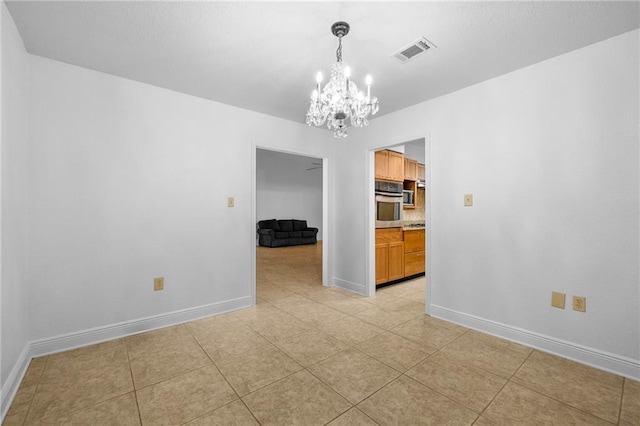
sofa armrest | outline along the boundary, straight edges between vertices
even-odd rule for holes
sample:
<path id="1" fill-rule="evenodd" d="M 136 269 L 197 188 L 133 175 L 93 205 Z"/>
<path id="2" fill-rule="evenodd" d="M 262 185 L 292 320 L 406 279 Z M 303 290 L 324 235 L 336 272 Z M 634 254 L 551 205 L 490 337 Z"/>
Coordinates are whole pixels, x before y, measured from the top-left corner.
<path id="1" fill-rule="evenodd" d="M 259 235 L 265 235 L 273 237 L 275 233 L 273 230 L 269 229 L 258 229 L 257 231 Z"/>
<path id="2" fill-rule="evenodd" d="M 304 230 L 307 231 L 311 231 L 315 233 L 316 234 L 317 234 L 319 230 L 317 229 L 319 228 L 312 227 L 308 227 Z"/>

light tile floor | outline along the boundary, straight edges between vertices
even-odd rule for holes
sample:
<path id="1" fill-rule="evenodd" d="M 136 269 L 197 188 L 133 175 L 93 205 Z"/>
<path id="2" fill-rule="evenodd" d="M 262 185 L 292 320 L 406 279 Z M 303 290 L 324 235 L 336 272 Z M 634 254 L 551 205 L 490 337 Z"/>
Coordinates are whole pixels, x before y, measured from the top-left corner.
<path id="1" fill-rule="evenodd" d="M 365 298 L 341 289 L 321 287 L 321 245 L 272 249 L 258 248 L 258 306 L 238 311 L 33 360 L 3 425 L 325 425 L 395 425 L 440 424 L 480 425 L 601 424 L 640 425 L 640 383 L 594 369 L 424 315 L 424 277 L 379 290 L 375 298 Z"/>

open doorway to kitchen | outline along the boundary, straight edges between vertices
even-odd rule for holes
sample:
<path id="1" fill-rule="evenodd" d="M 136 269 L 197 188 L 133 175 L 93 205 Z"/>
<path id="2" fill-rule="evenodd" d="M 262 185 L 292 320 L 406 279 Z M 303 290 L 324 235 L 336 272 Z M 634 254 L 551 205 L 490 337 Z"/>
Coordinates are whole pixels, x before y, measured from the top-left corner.
<path id="1" fill-rule="evenodd" d="M 370 295 L 400 297 L 412 302 L 421 303 L 423 312 L 427 312 L 428 280 L 429 273 L 428 266 L 429 252 L 428 247 L 429 235 L 427 231 L 429 223 L 429 193 L 427 143 L 425 137 L 371 151 L 371 205 L 369 239 L 370 260 L 368 289 Z"/>
<path id="2" fill-rule="evenodd" d="M 324 179 L 326 160 L 293 153 L 256 148 L 255 203 L 256 232 L 255 275 L 256 304 L 267 303 L 286 296 L 312 294 L 323 290 L 324 263 L 325 259 L 323 246 L 326 222 L 323 208 L 325 195 Z"/>

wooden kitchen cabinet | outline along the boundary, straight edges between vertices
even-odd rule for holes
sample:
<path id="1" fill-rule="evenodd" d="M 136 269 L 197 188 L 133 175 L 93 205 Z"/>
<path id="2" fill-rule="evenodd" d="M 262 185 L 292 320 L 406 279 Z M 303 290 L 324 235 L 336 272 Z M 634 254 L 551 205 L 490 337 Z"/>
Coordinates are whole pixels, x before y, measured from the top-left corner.
<path id="1" fill-rule="evenodd" d="M 426 174 L 425 171 L 425 165 L 423 164 L 418 164 L 417 167 L 418 180 L 423 181 L 424 183 Z"/>
<path id="2" fill-rule="evenodd" d="M 404 256 L 405 248 L 404 250 L 403 232 L 401 228 L 387 228 L 385 229 L 376 229 L 376 244 L 375 248 L 376 260 L 376 285 L 403 278 L 405 276 L 404 269 L 405 265 Z"/>
<path id="3" fill-rule="evenodd" d="M 399 279 L 404 278 L 405 274 L 404 269 L 405 264 L 404 259 L 404 241 L 389 243 L 388 254 L 388 281 L 393 281 Z"/>
<path id="4" fill-rule="evenodd" d="M 388 150 L 375 151 L 375 178 L 381 180 L 404 182 L 404 157 L 402 154 Z"/>
<path id="5" fill-rule="evenodd" d="M 426 272 L 425 271 L 425 258 L 426 254 L 425 247 L 425 229 L 419 229 L 417 230 L 412 230 L 404 231 L 404 276 L 406 277 Z"/>
<path id="6" fill-rule="evenodd" d="M 404 161 L 404 180 L 410 181 L 414 181 L 418 180 L 418 164 L 416 160 L 405 158 Z"/>

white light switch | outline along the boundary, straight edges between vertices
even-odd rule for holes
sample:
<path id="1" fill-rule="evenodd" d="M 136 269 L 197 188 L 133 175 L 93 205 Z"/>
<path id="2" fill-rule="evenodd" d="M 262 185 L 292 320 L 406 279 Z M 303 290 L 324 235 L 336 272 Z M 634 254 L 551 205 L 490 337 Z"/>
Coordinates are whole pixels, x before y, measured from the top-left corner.
<path id="1" fill-rule="evenodd" d="M 473 194 L 464 194 L 464 206 L 473 206 Z"/>
<path id="2" fill-rule="evenodd" d="M 234 207 L 234 197 L 228 197 L 228 207 Z"/>

